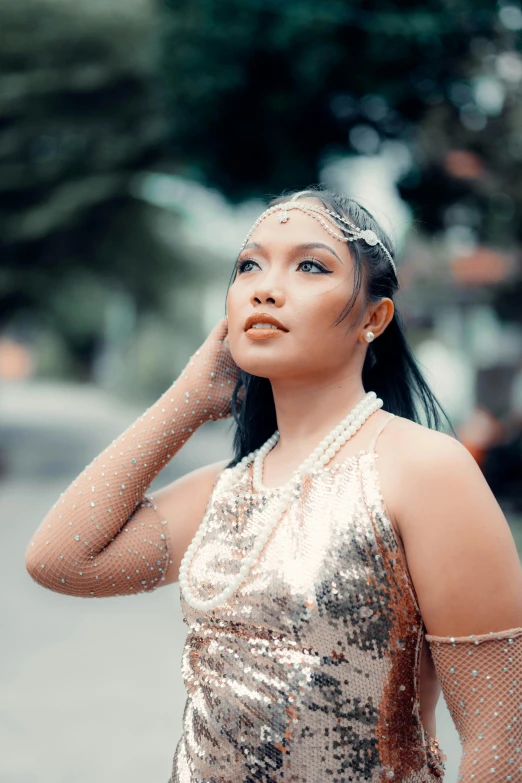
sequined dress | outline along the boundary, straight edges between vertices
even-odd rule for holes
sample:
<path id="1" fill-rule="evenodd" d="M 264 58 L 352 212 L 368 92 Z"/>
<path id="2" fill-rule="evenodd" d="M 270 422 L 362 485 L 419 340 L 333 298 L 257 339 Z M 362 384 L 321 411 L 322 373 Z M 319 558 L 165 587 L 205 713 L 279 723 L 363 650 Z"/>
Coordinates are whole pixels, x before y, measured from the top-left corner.
<path id="1" fill-rule="evenodd" d="M 419 662 L 425 630 L 401 543 L 393 529 L 380 489 L 375 440 L 394 414 L 389 415 L 367 449 L 306 476 L 297 487 L 290 507 L 281 519 L 246 579 L 227 602 L 209 611 L 194 610 L 180 595 L 183 615 L 189 631 L 182 658 L 182 673 L 188 695 L 183 718 L 183 734 L 176 749 L 170 783 L 292 783 L 394 781 L 417 783 L 442 778 L 445 756 L 422 724 L 419 713 Z M 209 526 L 188 572 L 188 582 L 197 597 L 206 599 L 221 591 L 237 572 L 278 497 L 280 488 L 254 492 L 252 466 L 245 469 L 233 488 L 223 489 L 225 471 L 219 476 L 208 505 Z"/>

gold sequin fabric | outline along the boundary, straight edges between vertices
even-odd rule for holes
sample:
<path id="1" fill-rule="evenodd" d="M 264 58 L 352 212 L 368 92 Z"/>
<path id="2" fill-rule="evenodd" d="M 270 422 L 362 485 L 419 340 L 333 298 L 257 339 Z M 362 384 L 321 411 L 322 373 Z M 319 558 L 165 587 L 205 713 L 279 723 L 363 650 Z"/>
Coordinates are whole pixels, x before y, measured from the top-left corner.
<path id="1" fill-rule="evenodd" d="M 418 783 L 442 778 L 445 758 L 436 739 L 427 733 L 419 717 L 419 660 L 425 630 L 402 549 L 384 506 L 378 479 L 377 452 L 362 452 L 304 477 L 295 491 L 292 503 L 276 527 L 252 569 L 229 600 L 210 610 L 196 610 L 181 597 L 182 612 L 189 629 L 182 659 L 182 673 L 188 695 L 184 711 L 182 736 L 176 749 L 170 783 L 293 783 L 395 781 Z M 233 487 L 224 489 L 225 470 L 217 480 L 208 508 L 209 525 L 186 576 L 193 593 L 206 600 L 222 590 L 238 571 L 277 501 L 279 489 L 254 493 L 251 466 L 245 469 Z"/>

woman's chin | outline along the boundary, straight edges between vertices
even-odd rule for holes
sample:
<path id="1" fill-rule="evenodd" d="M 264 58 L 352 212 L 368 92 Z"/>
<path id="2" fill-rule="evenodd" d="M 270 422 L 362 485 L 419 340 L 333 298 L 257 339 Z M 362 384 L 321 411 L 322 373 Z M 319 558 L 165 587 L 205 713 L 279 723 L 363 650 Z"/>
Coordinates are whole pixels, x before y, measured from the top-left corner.
<path id="1" fill-rule="evenodd" d="M 307 357 L 298 354 L 295 350 L 283 350 L 282 341 L 277 339 L 269 340 L 252 340 L 248 339 L 244 341 L 230 341 L 230 351 L 237 366 L 246 373 L 259 377 L 270 378 L 288 377 L 299 372 L 300 368 L 307 363 Z"/>
<path id="2" fill-rule="evenodd" d="M 241 351 L 236 352 L 231 351 L 234 360 L 239 369 L 246 373 L 260 377 L 270 377 L 275 374 L 285 374 L 285 368 L 288 373 L 289 366 L 288 357 L 267 356 L 258 356 L 246 355 L 247 352 Z"/>

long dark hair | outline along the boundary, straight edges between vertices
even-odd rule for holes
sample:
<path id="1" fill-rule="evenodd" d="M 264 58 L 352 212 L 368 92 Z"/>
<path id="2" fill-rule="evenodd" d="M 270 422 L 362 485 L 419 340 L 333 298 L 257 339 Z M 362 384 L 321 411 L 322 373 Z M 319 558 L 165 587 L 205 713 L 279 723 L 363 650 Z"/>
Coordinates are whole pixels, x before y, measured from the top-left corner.
<path id="1" fill-rule="evenodd" d="M 418 405 L 430 428 L 440 430 L 442 426 L 442 414 L 457 437 L 449 418 L 427 383 L 407 342 L 401 316 L 395 307 L 393 317 L 383 333 L 373 342 L 369 343 L 362 373 L 362 382 L 365 390 L 373 389 L 383 401 L 383 409 L 422 424 Z M 232 396 L 232 410 L 236 428 L 233 441 L 234 455 L 228 467 L 234 466 L 245 456 L 261 446 L 277 429 L 276 411 L 270 380 L 241 371 Z M 354 264 L 354 287 L 352 295 L 335 322 L 336 326 L 349 315 L 357 299 L 363 282 L 363 263 L 366 271 L 365 297 L 367 304 L 379 302 L 383 297 L 392 298 L 400 286 L 390 262 L 379 243 L 372 246 L 363 241 L 349 242 Z M 303 197 L 317 197 L 325 207 L 343 216 L 363 230 L 372 229 L 394 258 L 394 251 L 390 239 L 372 215 L 357 201 L 329 189 L 315 186 L 302 192 Z M 286 192 L 269 203 L 269 207 L 289 200 L 296 191 Z M 229 288 L 238 272 L 235 268 L 229 284 Z M 344 231 L 343 224 L 336 221 L 338 227 Z"/>

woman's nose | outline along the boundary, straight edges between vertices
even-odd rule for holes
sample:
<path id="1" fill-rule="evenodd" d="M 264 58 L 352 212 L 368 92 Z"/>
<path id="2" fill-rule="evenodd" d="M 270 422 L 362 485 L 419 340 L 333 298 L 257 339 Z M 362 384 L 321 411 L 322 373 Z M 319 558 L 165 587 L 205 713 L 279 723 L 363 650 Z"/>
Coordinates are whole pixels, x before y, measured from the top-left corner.
<path id="1" fill-rule="evenodd" d="M 270 303 L 280 308 L 285 303 L 285 297 L 283 292 L 280 288 L 264 286 L 258 286 L 250 298 L 250 304 L 255 305 Z"/>

